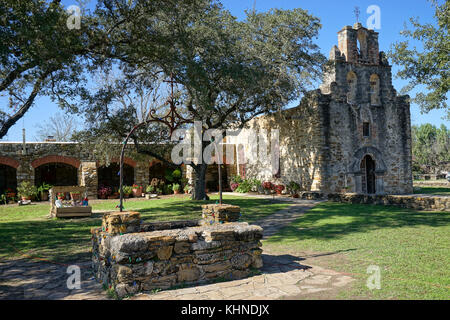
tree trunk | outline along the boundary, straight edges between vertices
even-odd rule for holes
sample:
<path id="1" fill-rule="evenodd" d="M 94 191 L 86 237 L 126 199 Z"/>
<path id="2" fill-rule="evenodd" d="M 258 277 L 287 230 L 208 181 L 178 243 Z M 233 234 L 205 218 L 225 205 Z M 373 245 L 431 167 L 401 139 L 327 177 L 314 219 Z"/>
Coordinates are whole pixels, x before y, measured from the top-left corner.
<path id="1" fill-rule="evenodd" d="M 192 165 L 193 168 L 196 174 L 193 191 L 192 190 L 192 195 L 191 199 L 194 200 L 209 200 L 209 196 L 207 195 L 205 191 L 205 187 L 206 183 L 205 183 L 207 167 L 208 165 L 204 163 L 196 165 Z"/>

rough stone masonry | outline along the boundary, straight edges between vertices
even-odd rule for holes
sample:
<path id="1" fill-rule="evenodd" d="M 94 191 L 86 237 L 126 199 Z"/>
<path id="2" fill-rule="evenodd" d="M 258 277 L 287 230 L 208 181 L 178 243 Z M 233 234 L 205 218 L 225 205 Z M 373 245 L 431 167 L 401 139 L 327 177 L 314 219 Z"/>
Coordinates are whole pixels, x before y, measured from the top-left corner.
<path id="1" fill-rule="evenodd" d="M 93 250 L 92 257 L 92 262 L 96 279 L 107 287 L 114 290 L 119 298 L 134 294 L 138 292 L 156 289 L 165 289 L 182 284 L 195 284 L 206 283 L 216 279 L 239 279 L 247 276 L 255 269 L 262 268 L 261 247 L 260 239 L 263 235 L 263 228 L 241 222 L 224 223 L 223 221 L 182 221 L 147 223 L 142 223 L 139 212 L 123 212 L 104 214 L 101 228 L 95 228 L 91 229 Z M 211 205 L 203 210 L 211 210 Z"/>

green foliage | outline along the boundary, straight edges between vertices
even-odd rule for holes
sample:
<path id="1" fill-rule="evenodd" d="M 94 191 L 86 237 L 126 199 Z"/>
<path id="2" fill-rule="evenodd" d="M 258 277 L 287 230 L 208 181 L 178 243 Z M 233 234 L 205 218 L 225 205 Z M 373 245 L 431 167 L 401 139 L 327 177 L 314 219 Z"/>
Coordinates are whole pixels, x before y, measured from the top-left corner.
<path id="1" fill-rule="evenodd" d="M 60 1 L 43 1 L 39 0 L 17 1 L 11 1 L 1 0 L 0 5 L 0 36 L 2 43 L 0 50 L 0 93 L 8 103 L 2 103 L 0 110 L 0 138 L 4 137 L 8 131 L 30 108 L 37 97 L 47 95 L 64 105 L 67 101 L 65 98 L 83 90 L 84 86 L 80 85 L 84 64 L 81 60 L 89 54 L 89 49 L 96 46 L 100 49 L 100 43 L 94 44 L 97 35 L 93 30 L 92 17 L 85 13 L 78 29 L 69 30 L 67 26 L 69 15 Z"/>
<path id="2" fill-rule="evenodd" d="M 22 181 L 17 188 L 18 192 L 18 194 L 22 197 L 29 197 L 36 196 L 38 192 L 37 187 L 31 183 L 27 181 Z"/>
<path id="3" fill-rule="evenodd" d="M 52 187 L 52 185 L 48 184 L 44 182 L 44 183 L 39 186 L 37 190 L 40 194 L 42 192 L 49 191 Z"/>
<path id="4" fill-rule="evenodd" d="M 447 162 L 450 160 L 450 132 L 443 123 L 439 129 L 428 123 L 417 126 L 412 126 L 412 138 L 413 170 L 418 173 L 432 170 L 437 172 L 439 168 L 439 164 Z"/>
<path id="5" fill-rule="evenodd" d="M 154 193 L 156 189 L 156 187 L 152 185 L 148 185 L 146 188 L 146 193 Z"/>
<path id="6" fill-rule="evenodd" d="M 172 186 L 172 190 L 175 191 L 180 191 L 181 186 L 179 185 L 181 184 L 174 183 Z"/>
<path id="7" fill-rule="evenodd" d="M 291 193 L 295 193 L 301 189 L 301 187 L 298 183 L 294 181 L 290 181 L 287 186 L 287 190 Z"/>
<path id="8" fill-rule="evenodd" d="M 0 203 L 7 204 L 7 198 L 5 194 L 1 194 L 0 197 Z"/>
<path id="9" fill-rule="evenodd" d="M 133 190 L 132 192 L 133 189 L 132 186 L 125 186 L 127 185 L 123 186 L 123 193 L 127 195 L 128 195 L 132 194 Z"/>
<path id="10" fill-rule="evenodd" d="M 448 108 L 447 99 L 450 86 L 450 38 L 449 31 L 450 25 L 449 20 L 450 2 L 445 0 L 443 4 L 439 5 L 437 1 L 431 1 L 435 8 L 434 23 L 420 24 L 418 19 L 411 18 L 410 21 L 414 30 L 405 30 L 400 33 L 408 39 L 407 40 L 395 43 L 392 47 L 389 54 L 395 64 L 401 65 L 402 69 L 398 72 L 398 76 L 402 79 L 408 80 L 409 84 L 402 91 L 407 92 L 418 86 L 423 85 L 427 89 L 428 93 L 424 93 L 421 89 L 411 101 L 418 103 L 421 108 L 422 112 L 427 112 L 433 109 L 442 109 L 446 110 L 448 119 L 450 119 L 450 113 Z M 423 49 L 415 47 L 410 47 L 409 40 L 420 41 L 422 45 Z"/>
<path id="11" fill-rule="evenodd" d="M 240 178 L 239 186 L 235 189 L 235 192 L 242 193 L 247 193 L 251 191 L 258 191 L 258 189 L 261 185 L 261 181 L 255 178 L 251 179 L 244 179 Z"/>
<path id="12" fill-rule="evenodd" d="M 163 193 L 166 194 L 171 194 L 173 193 L 172 184 L 168 184 L 164 185 L 163 189 Z"/>
<path id="13" fill-rule="evenodd" d="M 241 176 L 237 175 L 231 178 L 231 182 L 238 183 L 238 184 L 242 182 L 243 180 L 243 178 Z"/>

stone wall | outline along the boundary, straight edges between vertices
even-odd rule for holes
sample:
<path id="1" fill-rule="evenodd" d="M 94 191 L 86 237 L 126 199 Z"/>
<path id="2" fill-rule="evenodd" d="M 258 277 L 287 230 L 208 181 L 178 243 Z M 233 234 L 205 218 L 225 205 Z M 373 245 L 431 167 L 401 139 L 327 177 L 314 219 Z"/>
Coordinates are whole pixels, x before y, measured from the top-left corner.
<path id="1" fill-rule="evenodd" d="M 77 169 L 78 179 L 78 185 L 87 187 L 88 196 L 91 200 L 97 198 L 98 180 L 98 169 L 102 162 L 92 154 L 83 150 L 80 144 L 71 142 L 29 142 L 25 143 L 25 152 L 23 152 L 23 144 L 14 142 L 0 142 L 0 164 L 10 166 L 16 170 L 17 184 L 19 184 L 23 181 L 28 181 L 35 184 L 35 170 L 40 166 L 49 163 L 63 163 L 68 165 Z M 134 168 L 134 183 L 146 186 L 149 182 L 149 171 L 151 158 L 140 156 L 139 161 L 131 158 L 132 154 L 128 154 L 125 158 L 125 162 Z M 117 161 L 118 157 L 112 160 Z"/>
<path id="2" fill-rule="evenodd" d="M 450 211 L 450 196 L 422 195 L 368 195 L 352 193 L 334 193 L 326 194 L 318 192 L 300 192 L 300 198 L 302 199 L 315 200 L 322 199 L 336 202 L 358 204 L 393 205 L 417 210 L 434 211 Z"/>
<path id="3" fill-rule="evenodd" d="M 124 212 L 104 215 L 102 228 L 91 229 L 93 250 L 92 263 L 97 280 L 116 292 L 119 298 L 142 291 L 147 291 L 155 289 L 165 289 L 182 284 L 195 284 L 206 283 L 214 279 L 238 279 L 248 276 L 253 268 L 262 268 L 260 241 L 264 232 L 261 227 L 238 222 L 206 224 L 200 226 L 200 221 L 182 221 L 150 223 L 142 223 L 138 212 Z"/>

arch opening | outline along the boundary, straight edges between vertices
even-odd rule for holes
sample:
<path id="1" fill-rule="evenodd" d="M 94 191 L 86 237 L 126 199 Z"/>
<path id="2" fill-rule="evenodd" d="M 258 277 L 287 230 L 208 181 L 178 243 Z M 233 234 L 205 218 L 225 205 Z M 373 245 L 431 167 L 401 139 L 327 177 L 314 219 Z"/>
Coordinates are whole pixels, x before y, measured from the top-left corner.
<path id="1" fill-rule="evenodd" d="M 374 194 L 376 193 L 376 184 L 375 167 L 376 169 L 375 160 L 369 155 L 365 155 L 362 160 L 360 164 L 360 168 L 362 173 L 362 189 L 363 193 Z"/>
<path id="2" fill-rule="evenodd" d="M 99 189 L 103 187 L 110 187 L 113 192 L 117 192 L 120 185 L 120 174 L 119 176 L 120 169 L 120 165 L 117 163 L 110 163 L 109 166 L 101 166 L 97 169 L 98 181 L 98 185 Z M 134 168 L 124 162 L 123 167 L 123 175 L 124 173 L 123 181 L 124 185 L 129 185 L 129 186 L 133 185 L 134 181 Z"/>
<path id="3" fill-rule="evenodd" d="M 17 187 L 17 169 L 8 165 L 0 164 L 0 194 L 4 194 L 7 193 L 12 192 L 16 193 Z"/>
<path id="4" fill-rule="evenodd" d="M 78 168 L 65 163 L 53 162 L 41 165 L 35 168 L 35 185 L 38 186 L 42 185 L 44 183 L 49 184 L 55 186 L 73 186 L 78 185 Z"/>

